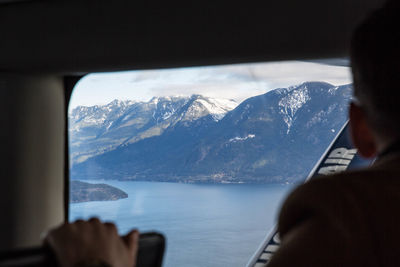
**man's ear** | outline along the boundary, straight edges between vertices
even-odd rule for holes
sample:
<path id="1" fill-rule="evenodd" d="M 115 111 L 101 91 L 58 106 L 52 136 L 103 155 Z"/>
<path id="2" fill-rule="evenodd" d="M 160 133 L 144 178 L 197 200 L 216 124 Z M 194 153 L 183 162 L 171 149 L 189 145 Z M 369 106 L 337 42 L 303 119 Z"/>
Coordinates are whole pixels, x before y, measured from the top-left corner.
<path id="1" fill-rule="evenodd" d="M 375 156 L 377 152 L 377 146 L 375 138 L 367 121 L 366 115 L 364 110 L 359 106 L 351 102 L 349 111 L 351 134 L 352 140 L 360 155 L 366 158 L 371 158 Z"/>

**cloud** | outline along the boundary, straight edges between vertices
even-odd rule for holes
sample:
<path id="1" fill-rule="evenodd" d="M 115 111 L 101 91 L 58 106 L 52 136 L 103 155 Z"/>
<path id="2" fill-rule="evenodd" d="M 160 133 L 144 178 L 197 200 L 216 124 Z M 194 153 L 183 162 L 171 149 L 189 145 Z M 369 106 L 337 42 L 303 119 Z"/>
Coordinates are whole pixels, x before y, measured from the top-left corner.
<path id="1" fill-rule="evenodd" d="M 109 73 L 98 73 L 85 76 L 76 86 L 70 104 L 70 108 L 80 105 L 87 105 L 104 104 L 116 99 L 128 99 L 142 101 L 147 101 L 154 96 L 181 95 L 202 94 L 210 97 L 235 99 L 239 102 L 249 97 L 265 93 L 273 89 L 299 84 L 306 81 L 322 81 L 337 85 L 351 83 L 350 69 L 345 66 L 334 66 L 320 62 L 309 62 L 287 61 L 284 62 L 244 64 L 217 66 L 137 71 L 132 71 Z"/>

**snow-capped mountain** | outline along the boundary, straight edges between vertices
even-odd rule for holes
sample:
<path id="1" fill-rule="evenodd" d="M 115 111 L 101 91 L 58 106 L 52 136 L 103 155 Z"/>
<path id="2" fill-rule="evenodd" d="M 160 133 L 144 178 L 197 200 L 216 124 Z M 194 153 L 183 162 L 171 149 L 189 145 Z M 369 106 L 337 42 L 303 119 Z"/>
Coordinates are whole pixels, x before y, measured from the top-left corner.
<path id="1" fill-rule="evenodd" d="M 210 116 L 212 123 L 222 119 L 225 114 L 237 106 L 236 102 L 232 100 L 224 100 L 211 98 L 198 95 L 194 95 L 190 97 L 154 97 L 150 101 L 146 102 L 125 101 L 115 100 L 106 105 L 100 105 L 88 107 L 83 106 L 79 106 L 73 109 L 69 115 L 70 152 L 72 164 L 85 161 L 89 158 L 112 150 L 121 145 L 127 145 L 141 140 L 147 138 L 160 135 L 168 128 L 182 122 L 189 126 L 192 122 L 204 117 Z"/>
<path id="2" fill-rule="evenodd" d="M 120 119 L 129 114 L 132 126 L 135 122 L 150 126 L 146 128 L 147 134 L 141 138 L 126 142 L 109 152 L 102 153 L 83 162 L 75 164 L 71 171 L 72 177 L 82 179 L 95 177 L 106 179 L 149 180 L 162 181 L 191 182 L 295 182 L 305 177 L 320 157 L 347 119 L 347 109 L 351 94 L 351 85 L 337 86 L 321 82 L 308 82 L 293 87 L 276 89 L 265 94 L 249 98 L 225 114 L 223 107 L 201 96 L 195 96 L 183 99 L 178 108 L 167 105 L 169 100 L 152 99 L 153 106 L 162 104 L 158 110 L 150 109 L 149 113 L 154 114 L 153 123 L 143 122 L 144 117 L 130 107 Z M 215 117 L 215 110 L 220 110 L 223 117 Z M 120 122 L 114 122 L 116 127 Z M 141 135 L 137 133 L 135 138 Z"/>
<path id="3" fill-rule="evenodd" d="M 214 120 L 217 121 L 221 120 L 225 115 L 225 114 L 233 109 L 239 104 L 233 100 L 221 99 L 217 99 L 206 97 L 199 95 L 193 95 L 190 100 L 190 103 L 183 116 L 181 120 L 187 120 L 191 121 L 196 120 L 202 117 L 207 115 L 211 115 Z"/>
<path id="4" fill-rule="evenodd" d="M 128 100 L 125 101 L 115 100 L 106 105 L 99 105 L 87 107 L 88 106 L 79 106 L 72 110 L 69 115 L 69 119 L 70 125 L 69 130 L 73 132 L 79 132 L 82 128 L 93 127 L 97 127 L 104 126 L 109 127 L 126 109 L 128 107 L 136 102 Z"/>

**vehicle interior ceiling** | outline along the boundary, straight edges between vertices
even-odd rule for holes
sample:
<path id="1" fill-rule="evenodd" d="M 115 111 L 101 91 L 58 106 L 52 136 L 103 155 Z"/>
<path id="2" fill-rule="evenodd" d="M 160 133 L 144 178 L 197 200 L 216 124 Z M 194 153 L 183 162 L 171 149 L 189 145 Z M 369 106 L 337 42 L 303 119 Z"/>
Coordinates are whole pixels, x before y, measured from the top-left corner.
<path id="1" fill-rule="evenodd" d="M 41 244 L 40 235 L 43 231 L 64 221 L 66 217 L 64 190 L 68 171 L 66 113 L 69 93 L 74 81 L 86 73 L 111 71 L 256 62 L 346 57 L 352 29 L 368 12 L 382 4 L 384 0 L 334 0 L 330 1 L 310 0 L 288 0 L 255 2 L 249 1 L 237 3 L 228 0 L 187 2 L 163 1 L 157 3 L 150 1 L 95 0 L 65 1 L 49 0 L 15 1 L 0 1 L 0 109 L 2 129 L 0 208 L 2 212 L 0 223 L 0 251 Z"/>

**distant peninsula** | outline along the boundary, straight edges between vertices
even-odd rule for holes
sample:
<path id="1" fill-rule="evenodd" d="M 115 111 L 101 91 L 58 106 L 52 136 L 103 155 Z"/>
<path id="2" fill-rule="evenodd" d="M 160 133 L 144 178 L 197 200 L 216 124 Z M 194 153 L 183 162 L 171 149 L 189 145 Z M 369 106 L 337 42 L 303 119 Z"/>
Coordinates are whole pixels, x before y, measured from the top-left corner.
<path id="1" fill-rule="evenodd" d="M 94 201 L 108 201 L 121 199 L 129 197 L 127 193 L 115 187 L 105 184 L 92 184 L 76 180 L 72 180 L 70 183 L 70 203 L 74 203 Z"/>

